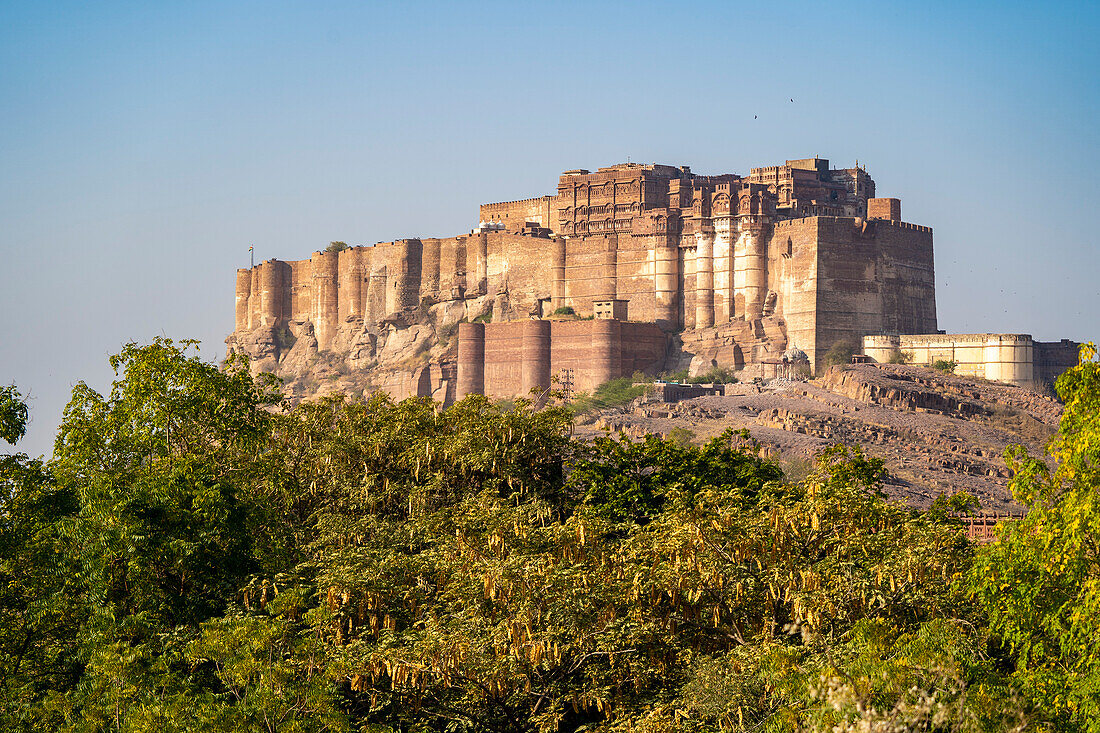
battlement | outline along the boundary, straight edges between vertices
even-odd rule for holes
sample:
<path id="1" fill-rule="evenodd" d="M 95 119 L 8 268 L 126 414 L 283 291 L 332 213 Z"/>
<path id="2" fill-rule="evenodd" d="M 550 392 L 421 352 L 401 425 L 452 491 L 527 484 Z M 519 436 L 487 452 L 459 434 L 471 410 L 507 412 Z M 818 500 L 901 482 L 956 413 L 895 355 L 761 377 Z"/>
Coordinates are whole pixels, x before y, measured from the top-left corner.
<path id="1" fill-rule="evenodd" d="M 480 206 L 491 209 L 506 208 L 519 204 L 541 203 L 552 196 L 540 196 L 529 198 L 509 201 L 495 202 L 483 204 Z"/>
<path id="2" fill-rule="evenodd" d="M 907 222 L 890 220 L 875 220 L 875 224 L 879 226 L 888 226 L 904 230 L 928 233 L 932 233 L 932 228 Z"/>

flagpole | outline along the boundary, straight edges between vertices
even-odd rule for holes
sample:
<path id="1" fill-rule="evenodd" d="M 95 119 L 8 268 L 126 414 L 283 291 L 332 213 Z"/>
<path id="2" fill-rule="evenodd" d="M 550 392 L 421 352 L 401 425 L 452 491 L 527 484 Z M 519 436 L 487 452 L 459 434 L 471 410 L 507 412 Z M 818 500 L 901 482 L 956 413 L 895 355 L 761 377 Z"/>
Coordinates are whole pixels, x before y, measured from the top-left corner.
<path id="1" fill-rule="evenodd" d="M 250 246 L 249 250 L 250 254 L 250 270 L 255 268 L 254 267 L 254 246 Z"/>

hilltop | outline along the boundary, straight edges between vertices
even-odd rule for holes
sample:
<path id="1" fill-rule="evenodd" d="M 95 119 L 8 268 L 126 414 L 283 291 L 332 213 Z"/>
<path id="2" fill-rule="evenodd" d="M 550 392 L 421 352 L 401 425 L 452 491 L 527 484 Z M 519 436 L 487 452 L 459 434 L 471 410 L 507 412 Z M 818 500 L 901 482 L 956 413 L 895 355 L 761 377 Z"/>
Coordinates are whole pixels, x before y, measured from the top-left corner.
<path id="1" fill-rule="evenodd" d="M 764 454 L 779 460 L 790 474 L 808 470 L 812 456 L 831 443 L 860 444 L 868 455 L 884 459 L 889 475 L 885 487 L 889 496 L 925 509 L 938 494 L 965 490 L 978 498 L 985 512 L 1020 511 L 1007 487 L 1011 473 L 1003 458 L 1004 449 L 1013 442 L 1025 445 L 1033 455 L 1043 455 L 1046 442 L 1056 432 L 1063 406 L 1055 399 L 1021 387 L 950 375 L 931 369 L 907 365 L 857 364 L 828 368 L 819 378 L 807 381 L 777 381 L 763 385 L 745 383 L 726 385 L 725 394 L 697 397 L 670 404 L 643 397 L 628 406 L 611 408 L 580 417 L 577 436 L 595 436 L 606 429 L 621 430 L 632 436 L 691 432 L 696 443 L 729 429 L 748 429 Z"/>

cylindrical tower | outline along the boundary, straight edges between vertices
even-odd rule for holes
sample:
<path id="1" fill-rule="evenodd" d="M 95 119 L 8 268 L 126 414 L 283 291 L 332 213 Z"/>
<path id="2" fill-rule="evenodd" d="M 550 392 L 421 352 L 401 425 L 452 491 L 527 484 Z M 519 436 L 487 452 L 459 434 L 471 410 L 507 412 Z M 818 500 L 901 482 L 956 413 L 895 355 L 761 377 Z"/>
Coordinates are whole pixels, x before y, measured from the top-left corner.
<path id="1" fill-rule="evenodd" d="M 261 323 L 261 299 L 260 295 L 262 290 L 261 269 L 262 265 L 251 268 L 251 296 L 249 300 L 249 329 L 254 329 L 259 327 Z"/>
<path id="2" fill-rule="evenodd" d="M 397 242 L 398 258 L 394 274 L 389 284 L 392 298 L 387 304 L 388 310 L 392 312 L 416 307 L 420 302 L 420 289 L 422 254 L 422 242 L 417 239 L 405 239 Z"/>
<path id="3" fill-rule="evenodd" d="M 358 261 L 358 248 L 351 248 L 337 252 L 338 272 L 338 304 L 337 323 L 342 324 L 355 310 L 352 294 L 353 269 L 357 269 Z"/>
<path id="4" fill-rule="evenodd" d="M 655 263 L 655 320 L 664 330 L 675 330 L 679 327 L 678 306 L 678 248 L 668 235 L 657 235 L 657 243 L 654 251 Z"/>
<path id="5" fill-rule="evenodd" d="M 479 294 L 486 294 L 488 290 L 488 232 L 479 232 L 467 239 L 467 254 L 466 258 L 467 278 L 466 292 L 475 292 Z"/>
<path id="6" fill-rule="evenodd" d="M 695 302 L 696 307 L 695 324 L 696 329 L 712 327 L 715 321 L 713 255 L 713 233 L 701 231 L 696 234 L 696 285 Z"/>
<path id="7" fill-rule="evenodd" d="M 591 321 L 591 384 L 593 389 L 606 382 L 619 377 L 622 369 L 621 322 L 609 318 Z"/>
<path id="8" fill-rule="evenodd" d="M 456 400 L 460 400 L 470 394 L 485 394 L 484 376 L 485 366 L 485 323 L 460 323 L 458 333 L 457 372 Z"/>
<path id="9" fill-rule="evenodd" d="M 319 349 L 326 349 L 338 329 L 338 259 L 336 253 L 322 252 L 314 252 L 311 258 L 312 301 L 311 314 Z"/>
<path id="10" fill-rule="evenodd" d="M 364 315 L 364 322 L 369 326 L 375 326 L 386 315 L 387 281 L 387 268 L 383 266 L 369 274 Z"/>
<path id="11" fill-rule="evenodd" d="M 1018 385 L 1027 385 L 1034 382 L 1034 355 L 1033 340 L 1029 335 L 1019 334 L 996 334 L 988 337 L 983 349 L 983 360 L 985 364 L 986 378 Z"/>
<path id="12" fill-rule="evenodd" d="M 361 317 L 363 313 L 363 288 L 364 274 L 362 264 L 362 252 L 357 248 L 349 251 L 355 252 L 347 271 L 347 278 L 346 285 L 342 283 L 340 289 L 342 296 L 346 286 L 347 291 L 346 300 L 346 312 L 345 317 Z"/>
<path id="13" fill-rule="evenodd" d="M 552 277 L 551 304 L 553 309 L 562 308 L 565 304 L 566 291 L 565 280 L 566 258 L 566 237 L 560 237 L 554 243 L 552 267 Z"/>
<path id="14" fill-rule="evenodd" d="M 251 282 L 252 278 L 251 271 L 247 269 L 238 269 L 236 279 L 235 308 L 235 331 L 249 330 L 249 299 L 251 291 Z"/>
<path id="15" fill-rule="evenodd" d="M 427 239 L 422 241 L 421 274 L 419 288 L 421 298 L 428 296 L 435 298 L 439 298 L 441 275 L 441 243 L 439 239 Z"/>
<path id="16" fill-rule="evenodd" d="M 528 395 L 532 389 L 547 389 L 550 385 L 551 331 L 551 322 L 546 320 L 530 320 L 523 323 L 521 340 L 522 358 L 521 372 L 523 394 Z"/>
<path id="17" fill-rule="evenodd" d="M 261 279 L 261 290 L 260 325 L 264 327 L 274 327 L 281 316 L 282 286 L 282 273 L 277 260 L 270 260 L 260 265 Z"/>
<path id="18" fill-rule="evenodd" d="M 446 299 L 452 298 L 452 292 L 460 285 L 458 275 L 461 269 L 459 261 L 459 253 L 465 249 L 463 239 L 448 239 L 441 242 L 440 249 L 440 274 L 439 289 L 441 298 Z"/>

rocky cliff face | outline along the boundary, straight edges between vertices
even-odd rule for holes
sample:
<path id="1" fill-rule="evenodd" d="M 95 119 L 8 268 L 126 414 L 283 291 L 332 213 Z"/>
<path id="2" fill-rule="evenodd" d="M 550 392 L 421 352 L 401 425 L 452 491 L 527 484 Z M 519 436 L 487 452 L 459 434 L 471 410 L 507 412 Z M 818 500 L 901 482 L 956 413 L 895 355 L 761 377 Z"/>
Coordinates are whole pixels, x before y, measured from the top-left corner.
<path id="1" fill-rule="evenodd" d="M 236 331 L 226 339 L 228 354 L 247 354 L 253 373 L 271 373 L 283 379 L 285 392 L 292 402 L 336 392 L 359 396 L 386 390 L 396 401 L 415 396 L 431 397 L 441 402 L 447 402 L 454 398 L 458 322 L 512 316 L 506 293 L 436 302 L 422 302 L 419 307 L 392 312 L 376 324 L 365 323 L 361 317 L 349 317 L 342 323 L 326 349 L 320 349 L 313 322 L 309 320 L 289 320 L 285 326 Z"/>

